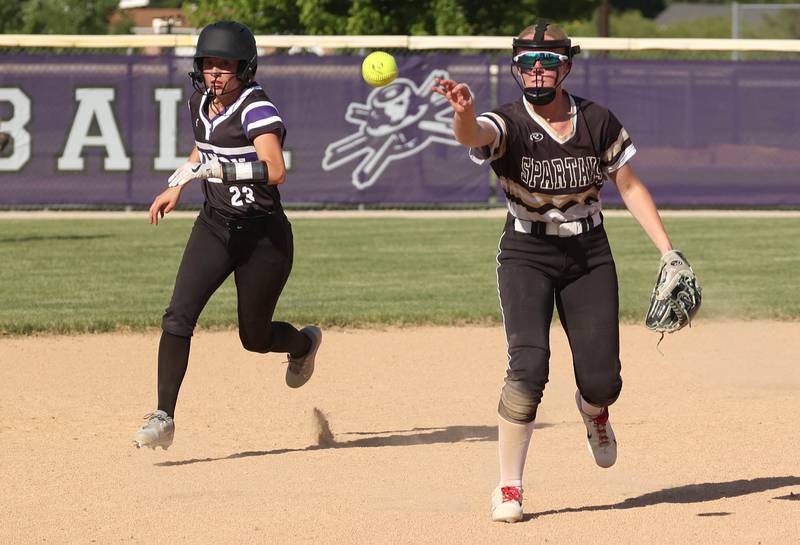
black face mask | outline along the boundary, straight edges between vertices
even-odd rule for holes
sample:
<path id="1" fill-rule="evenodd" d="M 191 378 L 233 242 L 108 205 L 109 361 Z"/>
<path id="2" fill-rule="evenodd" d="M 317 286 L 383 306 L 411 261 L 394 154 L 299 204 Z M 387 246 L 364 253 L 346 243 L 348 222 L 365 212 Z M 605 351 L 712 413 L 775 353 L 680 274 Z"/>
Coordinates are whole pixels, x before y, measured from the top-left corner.
<path id="1" fill-rule="evenodd" d="M 530 49 L 534 50 L 541 49 L 563 48 L 565 54 L 569 58 L 570 66 L 572 57 L 580 52 L 580 46 L 572 46 L 571 40 L 567 39 L 561 40 L 546 39 L 546 33 L 549 23 L 543 20 L 539 20 L 536 25 L 533 39 L 514 38 L 512 42 L 512 58 L 516 56 L 520 50 Z M 511 73 L 527 101 L 534 105 L 545 105 L 550 103 L 555 99 L 557 91 L 566 76 L 562 78 L 556 77 L 555 87 L 530 87 L 524 86 L 524 80 L 521 75 L 516 73 L 512 61 Z"/>
<path id="2" fill-rule="evenodd" d="M 555 99 L 557 91 L 563 82 L 564 78 L 557 76 L 554 87 L 538 86 L 524 86 L 523 78 L 515 73 L 512 65 L 512 74 L 517 84 L 523 92 L 525 99 L 531 104 L 537 106 L 549 104 Z M 537 81 L 541 81 L 538 77 Z"/>
<path id="3" fill-rule="evenodd" d="M 523 90 L 524 98 L 530 103 L 534 105 L 543 105 L 551 103 L 556 98 L 556 87 L 525 87 Z"/>

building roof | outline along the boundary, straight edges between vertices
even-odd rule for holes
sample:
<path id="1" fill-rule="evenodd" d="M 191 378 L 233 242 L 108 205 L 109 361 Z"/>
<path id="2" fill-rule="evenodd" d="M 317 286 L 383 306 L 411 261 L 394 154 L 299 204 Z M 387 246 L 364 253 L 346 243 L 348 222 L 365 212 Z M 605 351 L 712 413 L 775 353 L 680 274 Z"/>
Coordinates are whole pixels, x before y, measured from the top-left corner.
<path id="1" fill-rule="evenodd" d="M 167 20 L 172 18 L 176 26 L 188 26 L 186 19 L 180 8 L 133 8 L 131 9 L 117 10 L 112 14 L 111 19 L 112 24 L 121 20 L 123 16 L 131 17 L 134 27 L 153 27 L 153 19 Z"/>

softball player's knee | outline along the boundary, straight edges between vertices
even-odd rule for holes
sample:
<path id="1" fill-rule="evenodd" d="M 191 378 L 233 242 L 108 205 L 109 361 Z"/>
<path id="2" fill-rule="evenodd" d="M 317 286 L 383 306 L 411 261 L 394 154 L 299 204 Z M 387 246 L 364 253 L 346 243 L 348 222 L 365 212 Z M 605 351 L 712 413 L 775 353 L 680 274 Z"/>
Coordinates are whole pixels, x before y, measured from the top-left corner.
<path id="1" fill-rule="evenodd" d="M 498 406 L 498 411 L 501 416 L 512 422 L 519 423 L 529 423 L 534 421 L 541 398 L 541 390 L 537 391 L 533 388 L 523 382 L 507 380 L 501 392 L 500 400 Z"/>
<path id="2" fill-rule="evenodd" d="M 498 410 L 503 417 L 513 422 L 522 423 L 529 423 L 534 420 L 546 384 L 548 380 L 549 356 L 549 349 L 531 346 L 511 346 L 509 366 L 500 398 Z"/>
<path id="3" fill-rule="evenodd" d="M 240 330 L 239 335 L 241 343 L 244 349 L 251 352 L 262 353 L 267 353 L 271 351 L 271 346 L 272 342 L 270 336 L 268 335 L 255 336 L 246 334 Z"/>
<path id="4" fill-rule="evenodd" d="M 192 337 L 196 323 L 196 319 L 176 311 L 170 307 L 166 311 L 162 319 L 162 330 L 173 335 L 184 337 Z"/>
<path id="5" fill-rule="evenodd" d="M 272 350 L 272 335 L 269 327 L 248 327 L 245 325 L 239 325 L 239 339 L 242 343 L 242 347 L 249 352 L 257 352 L 264 355 Z"/>
<path id="6" fill-rule="evenodd" d="M 619 397 L 622 387 L 622 379 L 620 375 L 616 374 L 611 376 L 596 374 L 583 378 L 578 385 L 581 395 L 588 403 L 600 407 L 608 406 L 614 403 Z"/>

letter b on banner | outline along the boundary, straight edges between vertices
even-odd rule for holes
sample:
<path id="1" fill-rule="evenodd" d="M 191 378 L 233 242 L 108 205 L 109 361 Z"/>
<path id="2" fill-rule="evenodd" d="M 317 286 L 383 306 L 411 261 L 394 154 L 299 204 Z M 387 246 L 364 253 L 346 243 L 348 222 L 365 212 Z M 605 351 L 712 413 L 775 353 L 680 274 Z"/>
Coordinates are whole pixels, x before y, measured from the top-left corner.
<path id="1" fill-rule="evenodd" d="M 31 139 L 30 134 L 25 128 L 31 117 L 31 101 L 20 89 L 10 88 L 0 88 L 0 103 L 7 102 L 11 104 L 13 109 L 13 115 L 9 120 L 5 121 L 0 120 L 0 131 L 9 134 L 12 140 L 12 152 L 10 157 L 0 157 L 0 171 L 20 171 L 31 157 Z"/>

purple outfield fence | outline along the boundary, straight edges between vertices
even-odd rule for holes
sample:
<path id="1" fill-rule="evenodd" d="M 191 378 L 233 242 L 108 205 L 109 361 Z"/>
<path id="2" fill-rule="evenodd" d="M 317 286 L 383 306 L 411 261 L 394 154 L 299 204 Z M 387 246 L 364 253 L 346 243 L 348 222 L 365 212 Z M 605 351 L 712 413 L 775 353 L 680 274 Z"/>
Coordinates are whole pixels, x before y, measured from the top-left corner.
<path id="1" fill-rule="evenodd" d="M 486 203 L 493 192 L 488 169 L 474 165 L 452 137 L 452 109 L 429 90 L 434 77 L 448 76 L 468 84 L 475 95 L 479 112 L 521 96 L 505 66 L 493 91 L 489 55 L 398 55 L 401 78 L 384 89 L 372 89 L 360 80 L 360 57 L 301 57 L 280 55 L 261 58 L 257 77 L 280 111 L 288 130 L 285 155 L 290 174 L 281 191 L 286 203 Z M 186 102 L 192 90 L 187 76 L 191 60 L 170 56 L 16 55 L 0 56 L 0 130 L 12 135 L 12 142 L 0 156 L 0 206 L 71 204 L 76 205 L 146 205 L 165 187 L 167 176 L 184 161 L 193 146 Z M 800 64 L 790 62 L 611 61 L 600 59 L 577 59 L 566 89 L 609 107 L 625 125 L 639 151 L 632 163 L 661 205 L 799 206 L 800 122 Z M 197 187 L 191 187 L 183 201 L 199 203 L 202 198 Z M 604 201 L 619 202 L 615 189 L 603 190 Z"/>

